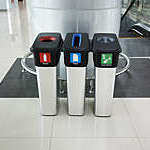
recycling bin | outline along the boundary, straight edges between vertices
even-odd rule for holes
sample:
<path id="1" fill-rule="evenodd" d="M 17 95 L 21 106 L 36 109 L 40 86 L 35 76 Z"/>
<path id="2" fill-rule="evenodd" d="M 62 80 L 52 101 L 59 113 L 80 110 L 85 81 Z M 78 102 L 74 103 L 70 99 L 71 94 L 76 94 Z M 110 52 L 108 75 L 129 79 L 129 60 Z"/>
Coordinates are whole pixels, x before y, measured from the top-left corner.
<path id="1" fill-rule="evenodd" d="M 112 110 L 112 106 L 114 89 L 116 72 L 116 68 L 118 63 L 119 55 L 120 51 L 121 53 L 121 48 L 118 40 L 116 35 L 114 34 L 100 33 L 98 33 L 94 35 L 92 43 L 93 47 L 93 57 L 95 68 L 95 115 L 104 117 L 111 116 Z"/>
<path id="2" fill-rule="evenodd" d="M 62 43 L 62 39 L 61 34 L 57 33 L 40 33 L 37 37 L 31 49 L 31 53 L 32 51 L 34 55 L 34 59 L 36 68 L 38 85 L 40 102 L 41 114 L 44 115 L 56 115 L 57 113 L 57 69 L 59 62 L 61 51 Z"/>
<path id="3" fill-rule="evenodd" d="M 68 105 L 68 109 L 69 115 L 78 115 L 76 116 L 84 115 L 84 109 L 85 91 L 85 81 L 86 71 L 86 67 L 88 63 L 88 53 L 90 45 L 89 41 L 89 37 L 87 33 L 68 33 L 66 36 L 64 43 L 64 60 L 66 68 L 67 76 L 67 87 Z"/>

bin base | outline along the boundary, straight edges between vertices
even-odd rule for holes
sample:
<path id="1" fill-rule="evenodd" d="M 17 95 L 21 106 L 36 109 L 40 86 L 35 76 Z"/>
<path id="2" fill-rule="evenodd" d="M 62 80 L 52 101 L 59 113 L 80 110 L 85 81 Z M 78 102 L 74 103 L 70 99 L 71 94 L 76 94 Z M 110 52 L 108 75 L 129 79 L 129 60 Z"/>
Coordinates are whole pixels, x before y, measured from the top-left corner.
<path id="1" fill-rule="evenodd" d="M 95 83 L 96 87 L 95 90 L 95 114 L 96 116 L 107 117 L 111 116 L 112 110 L 112 106 L 113 98 L 114 88 L 116 73 L 116 68 L 97 68 L 96 66 L 96 78 Z"/>
<path id="2" fill-rule="evenodd" d="M 37 75 L 38 87 L 39 91 L 40 103 L 41 115 L 48 116 L 52 116 L 57 114 L 57 80 L 56 75 L 57 67 L 36 67 Z"/>
<path id="3" fill-rule="evenodd" d="M 67 75 L 67 84 L 68 100 L 68 111 L 69 115 L 77 116 L 84 115 L 84 109 L 85 93 L 85 79 L 86 71 L 86 67 L 66 67 Z"/>

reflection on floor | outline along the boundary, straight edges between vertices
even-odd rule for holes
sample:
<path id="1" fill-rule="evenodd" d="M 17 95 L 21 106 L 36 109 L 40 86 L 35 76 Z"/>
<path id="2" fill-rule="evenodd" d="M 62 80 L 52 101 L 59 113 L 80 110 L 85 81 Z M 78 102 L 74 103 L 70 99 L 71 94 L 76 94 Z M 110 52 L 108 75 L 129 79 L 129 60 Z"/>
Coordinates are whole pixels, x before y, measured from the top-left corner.
<path id="1" fill-rule="evenodd" d="M 82 149 L 91 150 L 91 149 L 98 150 L 150 150 L 150 117 L 147 116 L 150 112 L 150 98 L 130 99 L 132 98 L 124 99 L 115 99 L 114 104 L 113 113 L 111 118 L 98 118 L 93 115 L 93 100 L 87 100 L 86 105 L 86 114 L 82 117 L 72 117 L 67 115 L 66 100 L 60 100 L 59 111 L 58 116 L 52 117 L 43 117 L 40 115 L 39 100 L 36 98 L 0 98 L 0 149 L 3 150 L 65 150 L 84 150 Z M 10 10 L 9 12 L 0 12 L 0 65 L 0 80 L 4 77 L 16 59 L 16 58 L 21 57 L 28 51 L 32 41 L 31 35 L 30 22 L 28 19 L 28 11 L 25 7 L 20 5 L 20 8 Z M 134 49 L 131 48 L 130 55 L 138 57 L 149 57 L 149 46 L 148 42 L 145 42 L 146 48 L 139 49 L 139 53 L 132 53 L 137 50 L 139 45 L 134 47 Z M 148 71 L 142 72 L 141 70 L 140 76 L 148 78 Z M 138 65 L 145 65 L 144 61 L 140 60 Z M 14 84 L 13 86 L 19 89 L 18 85 Z M 9 76 L 11 80 L 15 83 L 15 80 Z M 7 84 L 9 90 L 15 89 L 8 86 Z M 37 85 L 29 85 L 34 88 Z M 150 65 L 146 64 L 148 70 Z M 16 77 L 19 77 L 15 70 Z M 140 42 L 133 41 L 137 44 Z M 17 93 L 19 95 L 21 91 Z"/>

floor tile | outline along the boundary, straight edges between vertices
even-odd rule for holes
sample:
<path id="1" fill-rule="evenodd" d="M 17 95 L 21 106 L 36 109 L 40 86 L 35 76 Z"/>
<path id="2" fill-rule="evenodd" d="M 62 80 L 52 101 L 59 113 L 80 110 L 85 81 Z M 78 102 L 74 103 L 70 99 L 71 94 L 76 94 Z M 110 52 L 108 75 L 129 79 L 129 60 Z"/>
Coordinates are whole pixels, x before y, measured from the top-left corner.
<path id="1" fill-rule="evenodd" d="M 131 100 L 131 99 L 129 100 L 125 100 L 126 105 L 132 120 L 137 131 L 138 136 L 141 137 L 150 137 L 150 116 L 149 118 L 150 110 L 150 100 L 148 99 L 137 99 Z"/>
<path id="2" fill-rule="evenodd" d="M 51 129 L 52 125 L 53 119 L 52 117 L 43 117 L 40 115 L 39 100 L 37 99 L 16 99 L 12 100 L 3 99 L 5 100 L 0 100 L 0 137 L 49 137 L 51 136 L 52 128 Z"/>
<path id="3" fill-rule="evenodd" d="M 15 61 L 15 59 L 9 59 L 11 58 L 7 59 L 0 59 L 0 65 L 1 63 L 0 68 L 0 82 L 1 82 L 11 67 L 12 65 Z"/>
<path id="4" fill-rule="evenodd" d="M 51 145 L 51 150 L 85 150 L 83 149 L 88 150 L 141 150 L 140 144 L 139 144 L 137 139 L 131 139 L 125 138 L 127 139 L 121 138 L 118 139 L 108 138 L 100 139 L 53 139 Z"/>
<path id="5" fill-rule="evenodd" d="M 54 121 L 53 130 L 53 137 L 79 137 L 77 138 L 84 137 L 136 137 L 136 135 L 131 123 L 128 115 L 121 101 L 118 101 L 114 103 L 112 117 L 106 118 L 99 117 L 95 117 L 93 114 L 93 103 L 91 102 L 86 103 L 86 112 L 85 116 L 77 117 L 72 116 L 68 116 L 67 111 L 67 105 L 65 101 L 63 101 L 60 106 L 60 110 L 59 115 L 55 117 Z"/>
<path id="6" fill-rule="evenodd" d="M 143 150 L 150 150 L 150 139 L 148 138 L 144 138 L 146 139 L 140 139 L 140 141 L 142 145 Z"/>
<path id="7" fill-rule="evenodd" d="M 18 139 L 12 138 L 14 139 L 9 138 L 7 139 L 0 139 L 0 149 L 3 150 L 49 150 L 49 139 L 31 139 L 33 138 L 29 139 L 31 138 L 26 139 L 22 138 L 24 139 Z"/>

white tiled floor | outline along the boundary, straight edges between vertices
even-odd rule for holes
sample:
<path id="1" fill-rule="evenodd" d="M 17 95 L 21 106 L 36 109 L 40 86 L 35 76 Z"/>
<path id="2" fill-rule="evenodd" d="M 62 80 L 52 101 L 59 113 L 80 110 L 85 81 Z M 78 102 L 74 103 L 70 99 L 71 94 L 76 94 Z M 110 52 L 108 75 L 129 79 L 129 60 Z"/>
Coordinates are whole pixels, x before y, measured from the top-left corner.
<path id="1" fill-rule="evenodd" d="M 44 117 L 40 116 L 40 112 L 38 99 L 0 99 L 0 149 L 8 150 L 11 148 L 17 150 L 19 150 L 21 145 L 25 148 L 32 149 L 36 148 L 42 150 L 57 150 L 62 149 L 66 150 L 83 149 L 87 149 L 118 150 L 124 150 L 129 149 L 143 150 L 141 149 L 147 150 L 150 146 L 150 138 L 145 138 L 150 135 L 148 126 L 143 125 L 144 131 L 137 132 L 138 124 L 134 124 L 133 119 L 137 119 L 136 117 L 137 115 L 135 110 L 135 118 L 129 115 L 134 112 L 129 109 L 125 105 L 132 106 L 134 102 L 134 107 L 138 107 L 140 102 L 141 109 L 144 111 L 145 105 L 150 105 L 150 100 L 127 100 L 119 99 L 115 100 L 114 105 L 113 114 L 111 118 L 103 118 L 95 117 L 92 112 L 92 102 L 87 100 L 86 105 L 86 115 L 81 117 L 76 117 L 68 116 L 66 106 L 66 101 L 62 100 L 59 105 L 59 112 L 58 116 L 52 117 Z M 147 130 L 147 133 L 145 137 L 140 138 L 139 135 L 140 132 L 145 133 Z M 138 120 L 143 119 L 143 115 L 139 115 Z M 150 119 L 148 118 L 148 122 Z"/>
<path id="2" fill-rule="evenodd" d="M 141 138 L 140 141 L 142 145 L 143 150 L 149 150 L 150 148 L 150 139 L 148 138 Z"/>
<path id="3" fill-rule="evenodd" d="M 40 138 L 51 137 L 52 131 L 52 129 L 53 117 L 41 117 L 40 114 L 39 104 L 37 99 L 25 99 L 9 100 L 3 99 L 5 100 L 0 100 L 0 138 L 27 138 L 25 137 L 33 138 L 31 137 Z"/>
<path id="4" fill-rule="evenodd" d="M 0 61 L 0 82 L 1 82 L 11 67 L 14 62 L 15 62 L 15 58 L 11 58 L 5 59 L 6 58 L 1 58 Z"/>
<path id="5" fill-rule="evenodd" d="M 11 139 L 7 138 L 5 139 L 0 139 L 0 149 L 3 150 L 50 150 L 49 148 L 50 146 L 49 139 L 37 139 L 27 138 L 19 139 L 15 138 Z"/>
<path id="6" fill-rule="evenodd" d="M 142 99 L 140 100 L 125 100 L 126 105 L 133 123 L 136 128 L 137 133 L 138 137 L 150 138 L 150 119 L 149 115 L 150 111 L 150 99 L 145 99 L 147 100 Z"/>
<path id="7" fill-rule="evenodd" d="M 150 148 L 150 99 L 117 99 L 114 103 L 112 118 L 98 118 L 93 115 L 93 105 L 91 101 L 86 103 L 86 112 L 85 116 L 79 117 L 72 117 L 67 114 L 66 102 L 61 100 L 58 117 L 41 117 L 40 112 L 38 99 L 0 99 L 0 150 L 71 150 L 81 150 L 83 149 L 92 150 L 149 150 Z M 0 75 L 0 79 L 2 79 L 16 58 L 24 55 L 26 51 L 29 51 L 31 37 L 30 36 L 30 26 L 28 20 L 27 11 L 22 7 L 19 12 L 19 9 L 11 10 L 10 13 L 4 12 L 0 12 Z"/>
<path id="8" fill-rule="evenodd" d="M 53 137 L 72 137 L 85 138 L 90 137 L 94 138 L 103 137 L 136 137 L 136 134 L 134 128 L 131 123 L 127 113 L 122 102 L 120 101 L 116 101 L 114 104 L 114 110 L 111 118 L 102 118 L 96 117 L 93 115 L 92 104 L 90 103 L 89 102 L 86 106 L 86 115 L 82 117 L 74 117 L 66 115 L 68 113 L 64 111 L 67 104 L 65 103 L 62 104 L 61 107 L 60 115 L 59 115 L 54 118 L 53 133 Z"/>
<path id="9" fill-rule="evenodd" d="M 51 148 L 53 150 L 61 150 L 59 149 L 67 150 L 85 150 L 83 149 L 90 150 L 123 150 L 141 150 L 140 144 L 139 144 L 137 139 L 133 139 L 127 138 L 128 139 L 119 138 L 121 139 L 114 138 L 110 138 L 92 139 L 83 139 L 77 138 L 79 139 L 52 139 Z"/>

